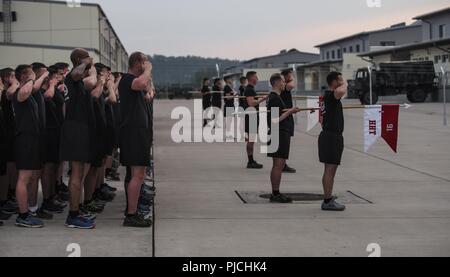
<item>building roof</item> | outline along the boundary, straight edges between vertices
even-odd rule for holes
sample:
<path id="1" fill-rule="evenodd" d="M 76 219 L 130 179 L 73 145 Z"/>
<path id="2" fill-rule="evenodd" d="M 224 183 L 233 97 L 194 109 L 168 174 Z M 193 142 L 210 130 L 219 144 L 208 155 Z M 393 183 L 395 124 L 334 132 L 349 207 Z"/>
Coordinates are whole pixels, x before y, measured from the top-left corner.
<path id="1" fill-rule="evenodd" d="M 393 53 L 401 51 L 414 50 L 431 47 L 438 47 L 444 45 L 450 45 L 450 38 L 445 38 L 447 39 L 440 39 L 432 40 L 424 42 L 407 44 L 378 50 L 367 52 L 361 54 L 357 56 L 364 57 L 371 57 L 386 54 Z"/>
<path id="2" fill-rule="evenodd" d="M 397 24 L 387 28 L 370 31 L 365 31 L 351 35 L 331 41 L 317 45 L 316 48 L 318 48 L 329 45 L 344 41 L 355 38 L 365 36 L 372 34 L 389 31 L 402 30 L 400 29 L 416 28 L 421 27 L 422 24 L 419 22 L 413 22 L 412 24 L 408 25 L 404 25 L 404 23 Z"/>
<path id="3" fill-rule="evenodd" d="M 440 15 L 450 13 L 450 7 L 448 7 L 443 9 L 431 12 L 417 16 L 414 18 L 412 19 L 419 20 L 424 19 Z"/>
<path id="4" fill-rule="evenodd" d="M 343 61 L 343 59 L 337 59 L 339 60 L 335 60 L 319 61 L 310 63 L 301 65 L 298 65 L 297 68 L 304 68 L 318 66 L 327 65 L 337 63 L 342 63 Z"/>
<path id="5" fill-rule="evenodd" d="M 246 61 L 245 60 L 242 64 L 252 63 L 253 62 L 265 59 L 273 58 L 274 57 L 285 56 L 293 54 L 301 54 L 315 56 L 319 57 L 320 55 L 316 53 L 303 52 L 298 50 L 294 48 L 285 52 L 281 52 L 278 54 L 260 57 L 254 58 L 250 60 Z"/>
<path id="6" fill-rule="evenodd" d="M 100 11 L 101 15 L 103 16 L 110 27 L 113 33 L 116 37 L 118 41 L 122 48 L 125 52 L 128 55 L 127 51 L 113 27 L 106 14 L 100 5 L 95 3 L 87 3 L 81 2 L 81 6 L 86 6 L 97 7 Z M 38 3 L 57 4 L 66 5 L 67 7 L 68 2 L 66 1 L 46 0 L 12 0 L 10 1 L 25 2 L 34 2 Z"/>

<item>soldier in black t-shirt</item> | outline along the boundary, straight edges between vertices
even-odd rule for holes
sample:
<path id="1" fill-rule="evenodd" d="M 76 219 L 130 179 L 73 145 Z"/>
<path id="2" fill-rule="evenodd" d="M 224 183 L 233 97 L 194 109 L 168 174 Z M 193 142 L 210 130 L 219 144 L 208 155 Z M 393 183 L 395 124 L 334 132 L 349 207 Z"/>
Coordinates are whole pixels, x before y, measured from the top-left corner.
<path id="1" fill-rule="evenodd" d="M 35 179 L 42 167 L 40 136 L 41 131 L 40 124 L 38 105 L 32 95 L 35 83 L 36 76 L 30 65 L 20 65 L 15 69 L 16 79 L 20 82 L 20 86 L 14 95 L 12 101 L 15 114 L 16 128 L 16 136 L 14 144 L 14 153 L 17 169 L 19 173 L 18 181 L 16 187 L 16 196 L 19 206 L 19 215 L 16 220 L 16 226 L 38 228 L 43 226 L 43 222 L 29 212 L 29 202 L 28 191 L 30 186 L 36 183 Z"/>
<path id="2" fill-rule="evenodd" d="M 294 73 L 292 69 L 288 69 L 282 71 L 281 75 L 284 77 L 286 84 L 285 88 L 280 95 L 286 106 L 289 109 L 294 107 L 293 102 L 292 94 L 292 90 L 294 90 L 296 86 L 295 82 Z M 282 172 L 289 173 L 296 173 L 296 169 L 292 168 L 286 163 L 285 167 Z M 293 115 L 290 115 L 287 120 L 294 126 L 295 124 Z M 295 130 L 293 130 L 291 134 L 293 137 L 295 133 Z"/>
<path id="3" fill-rule="evenodd" d="M 41 163 L 43 168 L 45 153 L 44 137 L 46 126 L 46 119 L 45 100 L 43 94 L 44 92 L 42 88 L 44 84 L 48 79 L 49 73 L 47 68 L 44 64 L 36 62 L 31 65 L 36 77 L 36 81 L 34 85 L 33 90 L 32 96 L 37 105 L 37 109 L 39 121 L 39 139 Z M 33 182 L 29 186 L 29 211 L 34 214 L 39 218 L 48 220 L 53 218 L 52 214 L 41 209 L 39 209 L 38 203 L 38 195 L 39 181 L 42 175 L 40 170 L 33 179 Z M 48 183 L 42 183 L 43 198 L 47 200 L 50 196 L 49 194 L 50 188 Z"/>
<path id="4" fill-rule="evenodd" d="M 104 207 L 103 205 L 99 205 L 95 200 L 112 201 L 115 195 L 108 193 L 103 193 L 100 188 L 103 181 L 104 175 L 103 170 L 106 160 L 107 153 L 106 148 L 106 130 L 107 126 L 105 109 L 106 101 L 105 94 L 111 91 L 106 88 L 107 80 L 109 77 L 108 68 L 104 65 L 96 62 L 95 67 L 97 74 L 97 85 L 90 93 L 93 103 L 93 110 L 95 126 L 92 130 L 92 134 L 90 140 L 91 153 L 90 160 L 90 167 L 84 182 L 84 198 L 83 209 L 91 213 L 97 213 L 102 211 Z"/>
<path id="5" fill-rule="evenodd" d="M 208 78 L 204 78 L 203 81 L 201 92 L 202 93 L 202 97 L 203 113 L 204 111 L 203 117 L 205 118 L 204 120 L 203 127 L 204 127 L 208 124 L 208 120 L 206 117 L 206 112 L 211 106 L 211 96 L 212 98 L 210 86 L 210 81 Z"/>
<path id="6" fill-rule="evenodd" d="M 320 135 L 318 143 L 319 147 L 319 156 L 320 162 L 324 164 L 323 186 L 324 190 L 324 201 L 322 205 L 322 210 L 335 211 L 341 211 L 345 210 L 345 206 L 338 203 L 336 201 L 332 194 L 333 194 L 334 179 L 339 165 L 340 165 L 344 147 L 343 130 L 344 132 L 344 123 L 343 110 L 341 100 L 347 93 L 347 84 L 340 73 L 336 72 L 331 72 L 327 78 L 329 88 L 325 93 L 322 111 L 323 123 L 322 121 L 323 130 Z"/>
<path id="7" fill-rule="evenodd" d="M 221 109 L 222 107 L 222 95 L 223 88 L 222 79 L 218 78 L 214 79 L 214 84 L 212 88 L 211 106 L 216 108 Z"/>
<path id="8" fill-rule="evenodd" d="M 280 95 L 285 88 L 285 81 L 281 74 L 275 74 L 271 76 L 270 82 L 273 90 L 270 94 L 267 105 L 268 111 L 275 113 L 274 108 L 278 108 L 279 114 L 279 118 L 274 114 L 269 113 L 267 118 L 268 122 L 268 135 L 271 136 L 271 141 L 269 144 L 270 146 L 276 137 L 278 140 L 278 149 L 272 153 L 268 153 L 269 157 L 273 158 L 273 165 L 271 173 L 272 193 L 270 201 L 274 203 L 291 203 L 292 199 L 280 193 L 280 186 L 282 173 L 288 159 L 289 159 L 290 145 L 292 133 L 294 129 L 294 123 L 288 119 L 292 114 L 299 112 L 299 108 L 289 108 Z M 273 125 L 278 125 L 279 134 L 275 134 L 273 131 Z"/>
<path id="9" fill-rule="evenodd" d="M 256 116 L 252 116 L 248 115 L 245 116 L 245 132 L 246 134 L 248 162 L 247 167 L 249 169 L 262 169 L 263 165 L 257 163 L 254 159 L 254 146 L 256 139 L 258 135 L 259 123 L 259 114 L 256 114 Z M 266 101 L 268 97 L 264 97 L 259 99 L 256 99 L 257 94 L 256 93 L 255 87 L 258 82 L 257 72 L 251 71 L 246 74 L 247 81 L 248 79 L 248 84 L 244 92 L 244 96 L 247 98 L 244 104 L 244 110 L 247 110 L 249 108 L 254 108 L 258 113 L 259 107 L 262 102 Z M 256 122 L 252 119 L 256 118 Z"/>
<path id="10" fill-rule="evenodd" d="M 148 110 L 146 103 L 146 99 L 150 92 L 148 88 L 152 78 L 152 66 L 146 55 L 140 52 L 134 52 L 129 59 L 129 72 L 123 76 L 119 84 L 120 106 L 122 116 L 121 121 L 120 135 L 121 163 L 125 166 L 129 167 L 131 171 L 131 180 L 125 184 L 127 195 L 127 215 L 124 222 L 124 226 L 135 227 L 150 227 L 152 223 L 149 219 L 138 213 L 138 202 L 142 185 L 144 182 L 146 166 L 150 166 L 151 133 L 149 129 L 150 124 Z"/>
<path id="11" fill-rule="evenodd" d="M 66 102 L 66 108 L 65 120 L 62 126 L 61 134 L 60 153 L 61 161 L 69 161 L 71 168 L 71 173 L 69 182 L 70 198 L 70 210 L 66 222 L 66 226 L 70 228 L 91 229 L 95 227 L 95 221 L 84 218 L 80 215 L 81 188 L 83 179 L 90 166 L 91 155 L 92 151 L 91 146 L 91 140 L 95 126 L 93 111 L 93 101 L 90 93 L 98 84 L 96 68 L 93 65 L 93 60 L 85 49 L 75 49 L 71 55 L 71 60 L 73 64 L 73 70 L 66 76 L 65 83 L 68 90 L 68 94 Z"/>
<path id="12" fill-rule="evenodd" d="M 232 129 L 233 117 L 231 114 L 227 119 L 227 113 L 228 115 L 227 109 L 231 111 L 231 109 L 233 114 L 234 112 L 235 104 L 235 100 L 234 96 L 238 95 L 234 92 L 233 85 L 233 78 L 230 76 L 228 76 L 224 78 L 225 83 L 224 90 L 224 114 L 225 120 L 226 134 L 227 138 L 232 138 L 235 136 L 229 132 Z M 226 98 L 226 97 L 230 97 L 231 98 Z"/>
<path id="13" fill-rule="evenodd" d="M 6 155 L 3 154 L 6 153 L 6 125 L 5 123 L 3 111 L 1 105 L 0 107 L 0 154 L 1 152 L 0 161 L 0 176 L 5 176 L 7 172 L 7 166 Z M 8 184 L 4 183 L 5 178 L 1 177 L 0 184 L 0 201 L 6 201 L 8 189 L 9 188 Z M 2 80 L 0 77 L 0 100 L 3 95 L 7 91 L 4 91 L 4 85 Z M 1 202 L 0 207 L 1 208 L 2 204 Z"/>
<path id="14" fill-rule="evenodd" d="M 6 68 L 1 70 L 0 74 L 4 85 L 4 92 L 1 97 L 0 104 L 3 111 L 6 134 L 6 149 L 3 153 L 7 163 L 7 171 L 6 182 L 9 188 L 8 195 L 8 201 L 4 204 L 8 204 L 11 213 L 15 211 L 14 205 L 11 205 L 15 197 L 15 189 L 17 182 L 17 170 L 13 154 L 15 135 L 16 131 L 15 118 L 12 103 L 12 99 L 15 92 L 19 86 L 19 84 L 15 77 L 15 71 L 11 68 Z"/>
<path id="15" fill-rule="evenodd" d="M 47 79 L 42 86 L 40 92 L 45 102 L 45 127 L 42 133 L 42 142 L 43 164 L 42 178 L 43 202 L 39 213 L 53 214 L 51 213 L 61 213 L 63 210 L 65 205 L 56 200 L 56 186 L 58 173 L 59 159 L 59 153 L 60 131 L 64 118 L 63 113 L 64 97 L 57 87 L 59 83 L 63 80 L 63 70 L 51 65 L 48 69 L 49 75 Z"/>
<path id="16" fill-rule="evenodd" d="M 223 110 L 222 109 L 222 105 L 223 89 L 222 79 L 218 78 L 214 79 L 211 95 L 212 95 L 211 100 L 211 106 L 214 110 L 213 121 L 214 119 L 214 127 L 221 126 L 223 124 L 218 122 L 218 112 Z"/>
<path id="17" fill-rule="evenodd" d="M 247 78 L 244 76 L 240 78 L 239 97 L 240 95 L 239 102 L 239 107 L 243 109 L 246 109 L 244 108 L 246 105 L 246 99 L 244 98 L 245 94 L 244 96 L 245 89 L 247 85 Z"/>
<path id="18" fill-rule="evenodd" d="M 0 105 L 0 154 L 1 152 L 0 159 L 0 220 L 7 219 L 3 213 L 1 209 L 7 201 L 8 191 L 9 185 L 6 181 L 7 167 L 6 155 L 3 154 L 6 153 L 6 127 L 2 108 Z M 0 99 L 5 92 L 4 89 L 4 85 L 2 80 L 0 77 Z M 0 226 L 2 226 L 4 222 L 0 221 Z"/>

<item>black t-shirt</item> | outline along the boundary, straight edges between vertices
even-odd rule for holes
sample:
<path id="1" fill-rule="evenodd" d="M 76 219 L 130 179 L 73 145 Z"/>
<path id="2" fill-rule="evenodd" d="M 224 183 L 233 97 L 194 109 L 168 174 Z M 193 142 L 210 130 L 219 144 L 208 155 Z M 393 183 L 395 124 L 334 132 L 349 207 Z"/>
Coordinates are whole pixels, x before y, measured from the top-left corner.
<path id="1" fill-rule="evenodd" d="M 116 127 L 120 127 L 121 121 L 121 117 L 120 104 L 121 102 L 119 96 L 116 104 L 112 106 L 114 121 L 114 126 Z"/>
<path id="2" fill-rule="evenodd" d="M 38 134 L 40 133 L 39 110 L 38 105 L 34 98 L 30 95 L 25 101 L 21 102 L 18 101 L 18 96 L 19 88 L 15 93 L 12 101 L 15 114 L 16 128 L 16 134 L 27 133 Z"/>
<path id="3" fill-rule="evenodd" d="M 114 112 L 114 106 L 118 104 L 113 104 L 109 102 L 107 102 L 106 101 L 105 106 L 106 123 L 108 127 L 112 127 L 116 126 Z"/>
<path id="4" fill-rule="evenodd" d="M 272 108 L 279 108 L 279 117 L 281 117 L 284 112 L 284 110 L 288 109 L 287 105 L 284 102 L 281 97 L 277 93 L 273 92 L 271 92 L 269 96 L 269 98 L 267 102 L 267 107 L 268 111 L 272 111 Z M 279 123 L 279 130 L 285 132 L 289 133 L 292 136 L 294 132 L 294 125 L 292 121 L 287 118 L 280 122 Z M 267 117 L 267 119 L 269 130 L 269 135 L 271 131 L 272 130 L 270 130 L 273 125 L 272 120 L 270 112 Z"/>
<path id="5" fill-rule="evenodd" d="M 243 108 L 245 107 L 246 99 L 242 98 L 240 98 L 239 101 L 239 106 Z M 241 85 L 239 88 L 239 92 L 241 97 L 244 97 L 245 87 Z"/>
<path id="6" fill-rule="evenodd" d="M 2 94 L 1 99 L 1 105 L 3 113 L 5 127 L 7 132 L 10 133 L 14 133 L 16 128 L 15 117 L 13 108 L 12 101 L 7 98 L 6 91 Z"/>
<path id="7" fill-rule="evenodd" d="M 46 98 L 45 100 L 46 122 L 46 129 L 56 129 L 60 128 L 64 120 L 63 110 L 64 102 L 64 92 L 59 91 L 56 87 L 55 89 L 55 93 L 53 97 L 54 98 Z"/>
<path id="8" fill-rule="evenodd" d="M 281 94 L 280 96 L 283 100 L 287 107 L 288 109 L 293 108 L 293 103 L 292 92 L 288 90 L 284 90 Z"/>
<path id="9" fill-rule="evenodd" d="M 148 115 L 146 104 L 144 98 L 144 94 L 142 91 L 138 91 L 132 90 L 132 83 L 137 77 L 133 75 L 129 74 L 124 74 L 119 84 L 120 103 L 121 121 L 121 128 L 149 128 Z"/>
<path id="10" fill-rule="evenodd" d="M 324 97 L 324 102 L 322 110 L 323 121 L 322 125 L 323 127 L 323 131 L 341 134 L 344 132 L 344 120 L 342 104 L 341 100 L 336 99 L 333 91 L 326 90 Z"/>
<path id="11" fill-rule="evenodd" d="M 105 107 L 106 102 L 105 99 L 104 95 L 102 94 L 99 98 L 95 98 L 93 99 L 94 103 L 94 111 L 96 128 L 97 132 L 103 133 L 105 131 L 107 124 L 106 120 Z"/>
<path id="12" fill-rule="evenodd" d="M 224 96 L 234 96 L 234 93 L 232 87 L 228 85 L 227 84 L 224 88 Z M 234 107 L 234 99 L 232 98 L 228 99 L 224 99 L 225 108 L 226 107 Z"/>
<path id="13" fill-rule="evenodd" d="M 46 128 L 46 111 L 44 95 L 45 91 L 44 89 L 41 89 L 37 91 L 33 93 L 32 92 L 32 96 L 36 102 L 38 107 L 39 123 L 40 130 L 41 132 L 45 130 Z"/>
<path id="14" fill-rule="evenodd" d="M 245 88 L 244 95 L 246 97 L 256 97 L 257 95 L 256 91 L 254 87 L 255 86 L 249 85 Z M 249 106 L 247 100 L 248 99 L 244 99 L 245 101 L 244 105 L 244 109 L 247 109 Z M 259 106 L 255 106 L 257 107 L 253 107 L 258 111 L 259 111 Z"/>
<path id="15" fill-rule="evenodd" d="M 4 150 L 2 146 L 6 145 L 6 124 L 5 120 L 4 113 L 2 106 L 0 104 L 0 150 Z M 0 159 L 1 162 L 3 157 L 1 158 Z M 3 95 L 3 90 L 1 95 Z M 2 156 L 4 156 L 3 154 L 2 152 Z"/>
<path id="16" fill-rule="evenodd" d="M 213 91 L 211 101 L 212 106 L 215 107 L 221 108 L 222 106 L 222 94 L 218 92 L 221 90 L 219 87 L 215 86 L 214 85 L 212 89 Z"/>
<path id="17" fill-rule="evenodd" d="M 207 108 L 211 106 L 211 99 L 212 95 L 210 93 L 211 90 L 210 89 L 208 86 L 203 86 L 201 90 L 202 94 L 203 106 L 205 108 Z"/>
<path id="18" fill-rule="evenodd" d="M 75 81 L 72 77 L 72 72 L 67 75 L 65 80 L 65 84 L 67 88 L 68 92 L 66 98 L 66 112 L 65 121 L 74 121 L 79 123 L 84 124 L 92 128 L 95 124 L 95 118 L 93 112 L 93 100 L 89 91 L 86 90 L 84 85 L 83 80 Z"/>

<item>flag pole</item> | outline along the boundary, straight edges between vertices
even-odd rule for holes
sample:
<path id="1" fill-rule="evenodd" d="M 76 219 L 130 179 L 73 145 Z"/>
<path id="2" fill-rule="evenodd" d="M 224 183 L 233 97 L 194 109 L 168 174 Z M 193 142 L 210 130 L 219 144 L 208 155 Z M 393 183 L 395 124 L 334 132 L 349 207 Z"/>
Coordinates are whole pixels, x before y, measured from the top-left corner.
<path id="1" fill-rule="evenodd" d="M 361 109 L 376 109 L 381 107 L 384 105 L 347 105 L 342 107 L 344 110 Z M 270 113 L 270 111 L 266 110 L 268 111 L 251 111 L 240 113 L 235 113 L 235 115 L 244 115 L 248 114 L 248 115 L 252 114 L 263 113 Z M 298 108 L 299 112 L 309 111 L 313 113 L 316 111 L 321 110 L 321 108 Z M 399 106 L 404 109 L 408 109 L 412 107 L 412 105 L 408 104 L 404 103 L 406 104 L 400 104 Z M 282 110 L 282 112 L 286 112 L 290 110 L 288 109 L 284 110 Z M 399 104 L 383 104 L 386 105 L 397 105 Z"/>
<path id="2" fill-rule="evenodd" d="M 447 113 L 446 88 L 448 77 L 446 70 L 443 66 L 441 66 L 441 70 L 443 75 L 442 74 L 443 89 L 443 93 L 444 113 L 444 126 L 448 126 L 447 117 Z"/>

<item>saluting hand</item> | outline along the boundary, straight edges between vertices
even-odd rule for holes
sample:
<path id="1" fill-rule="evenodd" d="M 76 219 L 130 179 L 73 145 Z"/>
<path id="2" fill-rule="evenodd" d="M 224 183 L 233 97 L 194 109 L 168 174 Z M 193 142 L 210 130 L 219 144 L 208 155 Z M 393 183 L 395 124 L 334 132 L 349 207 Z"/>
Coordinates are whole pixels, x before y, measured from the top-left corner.
<path id="1" fill-rule="evenodd" d="M 152 70 L 152 65 L 150 61 L 145 61 L 143 67 L 145 71 L 151 72 Z"/>

